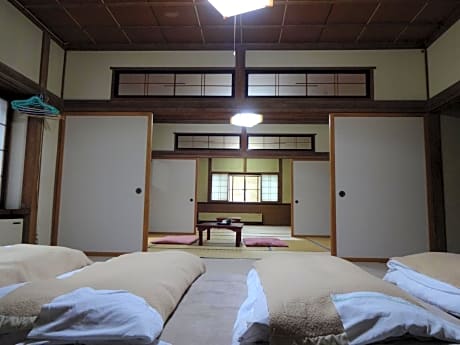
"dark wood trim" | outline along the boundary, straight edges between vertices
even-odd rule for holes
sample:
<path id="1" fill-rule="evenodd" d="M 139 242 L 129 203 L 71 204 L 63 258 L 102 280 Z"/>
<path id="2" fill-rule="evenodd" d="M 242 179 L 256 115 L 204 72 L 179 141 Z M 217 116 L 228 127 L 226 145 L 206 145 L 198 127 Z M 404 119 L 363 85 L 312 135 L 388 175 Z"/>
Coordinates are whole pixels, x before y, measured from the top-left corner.
<path id="1" fill-rule="evenodd" d="M 428 57 L 428 53 L 426 48 L 423 52 L 424 52 L 424 58 L 425 76 L 426 80 L 425 80 L 426 98 L 428 101 L 430 98 L 429 78 L 429 70 L 428 63 L 429 65 Z"/>
<path id="2" fill-rule="evenodd" d="M 194 225 L 196 225 L 198 221 L 197 205 L 198 203 L 197 197 L 198 189 L 199 169 L 199 160 L 197 159 L 195 159 L 195 183 L 194 198 L 193 203 L 194 201 Z M 193 233 L 196 233 L 196 226 L 194 226 L 193 231 Z"/>
<path id="3" fill-rule="evenodd" d="M 240 110 L 241 106 L 236 99 L 204 99 L 200 97 L 181 99 L 178 107 L 178 99 L 160 99 L 156 98 L 146 99 L 87 100 L 68 100 L 64 102 L 65 110 L 71 112 L 153 112 L 155 123 L 229 123 L 230 117 Z M 277 97 L 276 98 L 250 99 L 246 98 L 243 103 L 246 108 L 255 109 L 264 115 L 264 123 L 278 124 L 283 123 L 308 123 L 315 124 L 319 123 L 328 124 L 328 114 L 349 112 L 358 113 L 386 113 L 390 112 L 405 113 L 425 113 L 426 101 L 377 101 L 365 99 L 297 99 Z"/>
<path id="4" fill-rule="evenodd" d="M 246 50 L 240 46 L 236 49 L 235 54 L 235 79 L 234 81 L 235 93 L 234 93 L 237 103 L 242 105 L 244 101 L 246 92 L 245 93 L 246 87 L 246 75 L 245 62 Z"/>
<path id="5" fill-rule="evenodd" d="M 279 169 L 278 167 L 279 174 L 278 172 L 278 202 L 283 202 L 283 189 L 282 185 L 283 181 L 283 160 L 284 159 L 280 158 L 278 160 Z"/>
<path id="6" fill-rule="evenodd" d="M 335 171 L 335 115 L 331 113 L 329 120 L 329 136 L 330 148 L 329 146 L 330 154 L 329 153 L 330 161 L 330 200 L 331 204 L 330 215 L 330 239 L 331 255 L 337 256 L 337 238 L 336 233 L 337 229 L 336 218 L 336 194 Z"/>
<path id="7" fill-rule="evenodd" d="M 366 50 L 370 49 L 374 50 L 397 49 L 425 49 L 424 43 L 404 42 L 345 42 L 341 43 L 315 42 L 306 42 L 304 43 L 249 43 L 237 44 L 237 48 L 242 45 L 246 50 Z M 233 43 L 155 43 L 128 43 L 124 44 L 116 43 L 111 43 L 99 44 L 79 42 L 70 44 L 66 48 L 73 51 L 176 51 L 191 50 L 195 51 L 200 50 L 234 50 Z M 309 28 L 306 24 L 303 28 Z"/>
<path id="8" fill-rule="evenodd" d="M 381 263 L 385 263 L 390 259 L 386 258 L 369 258 L 351 257 L 343 257 L 343 259 L 353 262 L 372 262 Z"/>
<path id="9" fill-rule="evenodd" d="M 65 132 L 66 124 L 65 117 L 59 124 L 59 128 L 57 148 L 56 163 L 56 168 L 54 189 L 53 206 L 52 222 L 51 235 L 51 245 L 58 245 L 58 234 L 59 222 L 61 199 L 61 187 L 64 153 Z"/>
<path id="10" fill-rule="evenodd" d="M 22 218 L 28 215 L 30 210 L 28 209 L 20 208 L 22 209 L 0 209 L 0 218 L 6 219 L 11 218 L 16 218 L 14 217 L 21 218 Z"/>
<path id="11" fill-rule="evenodd" d="M 426 114 L 424 118 L 425 136 L 426 169 L 427 173 L 427 193 L 429 233 L 429 243 L 431 251 L 447 251 L 447 246 L 444 197 L 443 173 L 442 160 L 441 133 L 440 118 L 437 114 Z"/>
<path id="12" fill-rule="evenodd" d="M 27 227 L 23 230 L 26 235 L 23 241 L 30 243 L 37 243 L 37 228 L 38 204 L 40 184 L 41 164 L 44 124 L 44 118 L 28 117 L 27 122 L 27 128 L 25 152 L 21 202 L 24 208 L 30 208 L 30 213 L 27 219 Z M 50 50 L 50 38 L 48 34 L 44 33 L 42 37 L 41 57 L 39 75 L 39 86 L 40 94 L 43 95 L 46 91 L 48 75 L 49 58 Z"/>
<path id="13" fill-rule="evenodd" d="M 13 94 L 34 94 L 38 93 L 40 89 L 39 85 L 35 82 L 26 77 L 22 74 L 16 71 L 4 63 L 0 62 L 0 86 L 1 88 L 9 91 Z"/>
<path id="14" fill-rule="evenodd" d="M 439 112 L 448 107 L 452 104 L 456 102 L 460 102 L 460 81 L 458 81 L 433 97 L 427 102 L 427 112 Z"/>
<path id="15" fill-rule="evenodd" d="M 0 90 L 5 96 L 7 100 L 11 100 L 18 97 L 26 97 L 30 95 L 37 94 L 41 93 L 40 85 L 8 66 L 0 62 Z M 63 103 L 62 99 L 53 93 L 47 90 L 47 103 L 48 103 L 62 110 L 63 108 Z"/>
<path id="16" fill-rule="evenodd" d="M 267 152 L 249 151 L 245 154 L 236 150 L 233 152 L 220 150 L 220 151 L 205 150 L 187 151 L 188 152 L 180 151 L 162 151 L 154 150 L 152 153 L 152 159 L 161 158 L 165 159 L 170 158 L 174 159 L 181 158 L 288 158 L 292 159 L 315 160 L 320 161 L 325 160 L 325 161 L 329 160 L 329 152 L 318 152 L 304 151 L 306 152 L 279 150 L 272 151 L 266 150 L 260 150 Z"/>
<path id="17" fill-rule="evenodd" d="M 208 158 L 208 175 L 207 182 L 208 180 L 207 198 L 207 202 L 209 202 L 212 198 L 212 158 Z"/>
<path id="18" fill-rule="evenodd" d="M 65 50 L 64 53 L 64 58 L 62 71 L 61 82 L 61 90 L 60 95 L 61 99 L 64 99 L 65 78 L 66 74 L 67 60 L 67 50 Z"/>
<path id="19" fill-rule="evenodd" d="M 143 234 L 142 251 L 147 251 L 148 247 L 149 216 L 150 214 L 150 199 L 151 171 L 151 167 L 152 159 L 151 161 L 152 139 L 152 133 L 153 117 L 153 113 L 147 116 L 148 125 L 147 123 L 147 133 L 146 156 L 145 183 L 144 184 L 144 211 L 143 215 L 144 217 L 143 230 Z"/>
<path id="20" fill-rule="evenodd" d="M 41 59 L 39 75 L 39 85 L 41 93 L 42 94 L 46 91 L 48 78 L 49 59 L 50 51 L 50 36 L 45 32 L 44 31 L 42 38 L 42 44 Z"/>
<path id="21" fill-rule="evenodd" d="M 37 235 L 36 231 L 37 223 L 39 190 L 42 144 L 44 124 L 44 118 L 28 117 L 25 152 L 23 181 L 22 188 L 22 195 L 21 202 L 23 207 L 31 209 L 28 218 L 28 228 L 25 230 L 26 237 L 22 240 L 27 243 L 37 243 Z"/>
<path id="22" fill-rule="evenodd" d="M 240 148 L 241 156 L 247 157 L 248 139 L 248 135 L 247 130 L 245 127 L 241 127 L 240 142 Z"/>

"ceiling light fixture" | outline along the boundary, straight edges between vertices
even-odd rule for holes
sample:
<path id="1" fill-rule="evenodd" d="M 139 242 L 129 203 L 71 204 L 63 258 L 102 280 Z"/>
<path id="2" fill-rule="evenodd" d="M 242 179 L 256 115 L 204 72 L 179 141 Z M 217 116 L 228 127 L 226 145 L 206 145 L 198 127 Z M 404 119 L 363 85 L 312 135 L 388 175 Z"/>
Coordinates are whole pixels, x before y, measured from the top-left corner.
<path id="1" fill-rule="evenodd" d="M 273 7 L 273 0 L 208 0 L 225 18 L 248 12 L 252 11 L 266 7 Z"/>
<path id="2" fill-rule="evenodd" d="M 244 127 L 252 127 L 262 122 L 263 120 L 263 115 L 254 113 L 248 113 L 238 113 L 232 116 L 229 122 L 233 125 Z"/>

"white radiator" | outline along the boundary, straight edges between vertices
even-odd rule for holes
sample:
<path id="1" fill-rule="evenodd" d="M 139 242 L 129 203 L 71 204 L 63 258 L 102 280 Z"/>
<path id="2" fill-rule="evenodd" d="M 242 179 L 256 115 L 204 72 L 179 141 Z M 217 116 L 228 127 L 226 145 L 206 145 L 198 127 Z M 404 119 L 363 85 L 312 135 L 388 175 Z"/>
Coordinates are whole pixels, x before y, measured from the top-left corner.
<path id="1" fill-rule="evenodd" d="M 22 242 L 23 223 L 23 219 L 0 219 L 0 245 L 4 245 L 17 244 Z"/>

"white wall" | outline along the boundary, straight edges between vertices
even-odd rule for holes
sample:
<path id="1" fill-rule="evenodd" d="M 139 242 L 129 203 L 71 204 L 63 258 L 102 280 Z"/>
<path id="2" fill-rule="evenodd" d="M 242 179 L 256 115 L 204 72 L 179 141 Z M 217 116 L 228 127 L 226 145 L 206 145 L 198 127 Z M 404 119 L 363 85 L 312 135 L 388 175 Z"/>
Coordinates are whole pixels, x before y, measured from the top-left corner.
<path id="1" fill-rule="evenodd" d="M 424 53 L 420 50 L 350 50 L 346 51 L 247 51 L 246 67 L 294 67 L 298 68 L 319 67 L 375 67 L 374 74 L 374 92 L 375 100 L 426 100 L 425 74 Z"/>
<path id="2" fill-rule="evenodd" d="M 447 251 L 460 253 L 460 200 L 460 185 L 459 181 L 460 173 L 460 117 L 444 116 L 444 114 L 441 118 L 442 152 L 443 164 L 444 199 L 445 203 L 446 234 L 447 240 Z"/>
<path id="3" fill-rule="evenodd" d="M 460 80 L 460 20 L 450 28 L 428 48 L 428 63 L 429 83 L 430 97 L 434 96 Z"/>
<path id="4" fill-rule="evenodd" d="M 39 186 L 38 208 L 37 215 L 37 230 L 38 244 L 49 245 L 51 236 L 52 214 L 53 210 L 56 164 L 59 124 L 59 120 L 45 120 L 42 148 L 40 177 Z"/>
<path id="5" fill-rule="evenodd" d="M 109 51 L 104 52 L 90 51 L 69 51 L 67 55 L 64 95 L 64 99 L 110 99 L 112 72 L 111 67 L 228 67 L 234 67 L 235 58 L 231 51 L 146 51 L 142 52 L 138 51 L 117 52 Z"/>
<path id="6" fill-rule="evenodd" d="M 41 55 L 42 35 L 42 31 L 38 28 L 16 9 L 7 1 L 0 1 L 0 47 L 0 61 L 38 84 L 39 78 L 40 61 Z"/>
<path id="7" fill-rule="evenodd" d="M 47 89 L 52 92 L 59 97 L 61 95 L 62 83 L 63 72 L 64 62 L 64 50 L 58 45 L 53 41 L 51 41 L 50 48 L 49 65 L 48 70 Z"/>
<path id="8" fill-rule="evenodd" d="M 225 133 L 230 133 L 241 134 L 241 127 L 228 124 L 176 124 L 154 123 L 153 128 L 153 150 L 159 150 L 170 151 L 174 150 L 174 133 Z M 313 125 L 301 124 L 297 125 L 289 124 L 273 125 L 275 124 L 261 124 L 254 127 L 246 129 L 248 133 L 253 133 L 306 134 L 316 133 L 316 152 L 329 152 L 329 129 L 328 125 Z"/>
<path id="9" fill-rule="evenodd" d="M 8 209 L 14 209 L 21 208 L 21 203 L 22 185 L 24 168 L 25 148 L 26 142 L 27 120 L 27 116 L 15 112 L 12 119 L 11 136 L 10 149 L 9 168 L 5 206 Z"/>

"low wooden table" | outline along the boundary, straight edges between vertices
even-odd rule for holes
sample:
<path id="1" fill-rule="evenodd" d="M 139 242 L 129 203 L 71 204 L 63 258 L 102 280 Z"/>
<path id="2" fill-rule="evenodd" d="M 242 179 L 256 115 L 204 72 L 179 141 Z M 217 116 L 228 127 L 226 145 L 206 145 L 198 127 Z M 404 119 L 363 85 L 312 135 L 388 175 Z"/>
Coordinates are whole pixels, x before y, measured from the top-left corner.
<path id="1" fill-rule="evenodd" d="M 235 246 L 239 248 L 241 241 L 241 232 L 244 224 L 242 223 L 220 224 L 217 222 L 204 222 L 206 223 L 201 223 L 196 225 L 196 227 L 199 233 L 199 243 L 198 243 L 201 247 L 203 244 L 203 231 L 207 231 L 207 240 L 210 240 L 210 233 L 212 228 L 216 228 L 232 230 L 236 233 L 236 237 Z"/>

